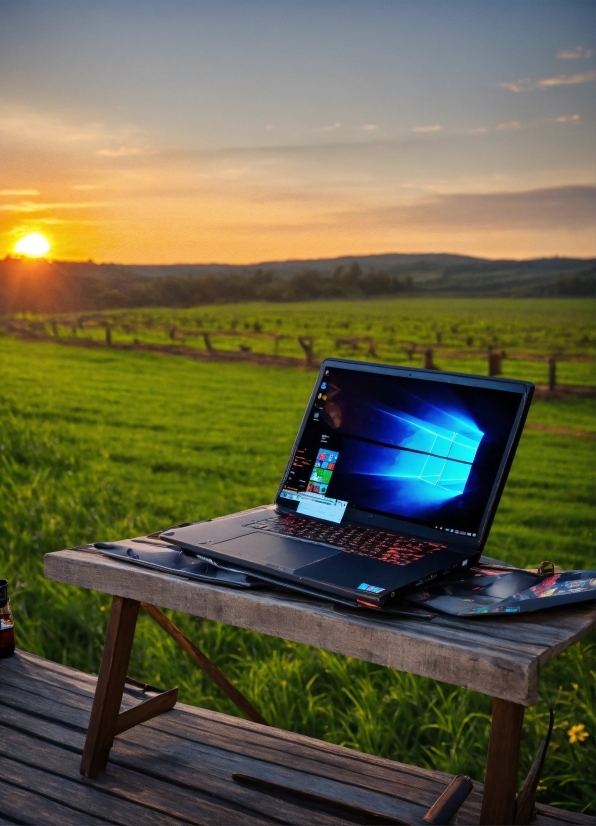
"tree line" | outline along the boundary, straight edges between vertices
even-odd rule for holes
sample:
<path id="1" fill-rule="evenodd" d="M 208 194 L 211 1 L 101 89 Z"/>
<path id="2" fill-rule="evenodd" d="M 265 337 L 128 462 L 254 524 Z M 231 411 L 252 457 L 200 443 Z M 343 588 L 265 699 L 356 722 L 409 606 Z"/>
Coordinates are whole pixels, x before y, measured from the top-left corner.
<path id="1" fill-rule="evenodd" d="M 381 270 L 363 270 L 358 263 L 345 267 L 339 265 L 331 275 L 311 269 L 284 277 L 259 269 L 247 275 L 174 275 L 147 277 L 134 274 L 123 268 L 95 265 L 82 273 L 64 263 L 6 259 L 0 262 L 0 315 L 20 312 L 51 313 L 143 307 L 162 307 L 183 308 L 206 304 L 257 301 L 287 302 L 329 298 L 357 298 L 381 295 L 395 295 L 413 290 L 412 278 L 393 276 Z"/>
<path id="2" fill-rule="evenodd" d="M 151 276 L 139 274 L 119 265 L 6 258 L 0 262 L 0 315 L 22 312 L 54 313 L 150 307 L 184 308 L 201 305 L 256 301 L 283 302 L 306 301 L 321 299 L 363 299 L 376 296 L 419 295 L 492 295 L 523 297 L 594 297 L 595 287 L 594 264 L 584 262 L 574 270 L 539 272 L 539 262 L 482 262 L 466 267 L 444 267 L 420 279 L 420 265 L 412 265 L 411 272 L 360 266 L 358 262 L 341 264 L 330 270 L 309 267 L 292 274 L 277 273 L 269 269 L 247 267 L 243 273 L 184 273 L 183 268 L 177 273 Z"/>

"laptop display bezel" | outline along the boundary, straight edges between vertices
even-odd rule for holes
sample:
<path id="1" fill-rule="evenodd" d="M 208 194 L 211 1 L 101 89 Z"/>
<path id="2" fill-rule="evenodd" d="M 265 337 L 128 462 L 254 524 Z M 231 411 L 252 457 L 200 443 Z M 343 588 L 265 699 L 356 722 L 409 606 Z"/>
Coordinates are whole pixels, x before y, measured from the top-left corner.
<path id="1" fill-rule="evenodd" d="M 517 393 L 520 397 L 520 402 L 486 506 L 475 537 L 453 534 L 398 517 L 381 515 L 348 506 L 342 520 L 384 530 L 393 530 L 455 545 L 472 550 L 481 550 L 486 542 L 507 478 L 523 428 L 532 398 L 534 386 L 531 382 L 442 371 L 433 371 L 417 368 L 409 368 L 335 358 L 326 358 L 322 363 L 275 497 L 276 507 L 283 512 L 294 512 L 280 496 L 312 412 L 320 384 L 324 377 L 326 369 L 335 368 L 399 377 L 412 378 L 439 383 L 445 383 Z"/>

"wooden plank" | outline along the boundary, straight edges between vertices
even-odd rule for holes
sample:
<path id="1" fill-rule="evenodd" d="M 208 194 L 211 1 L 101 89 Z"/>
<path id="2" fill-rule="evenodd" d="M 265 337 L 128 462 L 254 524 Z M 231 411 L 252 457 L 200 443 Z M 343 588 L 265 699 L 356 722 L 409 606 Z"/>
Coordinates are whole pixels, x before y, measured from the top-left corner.
<path id="1" fill-rule="evenodd" d="M 513 824 L 515 819 L 516 794 L 518 789 L 518 777 L 519 755 L 525 707 L 496 698 L 493 703 L 491 730 L 488 751 L 484 791 L 480 822 L 490 826 L 502 824 Z"/>
<path id="2" fill-rule="evenodd" d="M 81 774 L 87 777 L 93 777 L 105 768 L 115 732 L 132 646 L 140 602 L 127 598 L 114 595 L 104 646 L 101 665 L 91 714 L 87 736 L 80 767 Z"/>
<path id="3" fill-rule="evenodd" d="M 234 591 L 132 566 L 94 554 L 78 551 L 63 551 L 45 556 L 46 575 L 57 580 L 122 596 L 129 595 L 134 599 L 304 643 L 389 667 L 472 689 L 524 705 L 530 705 L 537 700 L 538 666 L 589 632 L 594 625 L 596 613 L 593 605 L 562 609 L 558 622 L 538 614 L 531 618 L 507 618 L 507 622 L 484 620 L 486 626 L 477 621 L 438 618 L 430 622 L 402 618 L 388 619 L 334 611 L 331 605 L 276 593 Z M 519 644 L 513 632 L 518 622 L 527 641 L 535 634 L 535 642 Z M 542 639 L 542 628 L 547 629 L 548 645 Z"/>
<path id="4" fill-rule="evenodd" d="M 25 734 L 0 726 L 0 731 L 5 751 L 22 756 L 30 766 L 38 768 L 49 767 L 53 774 L 68 781 L 64 786 L 64 795 L 68 794 L 71 781 L 80 785 L 95 795 L 96 804 L 106 815 L 115 816 L 117 820 L 131 826 L 135 824 L 153 823 L 165 826 L 178 824 L 180 819 L 198 826 L 218 826 L 222 823 L 256 826 L 265 826 L 275 819 L 275 808 L 269 804 L 270 816 L 259 813 L 260 795 L 245 796 L 248 806 L 235 805 L 195 789 L 191 791 L 179 785 L 172 785 L 167 778 L 153 777 L 149 780 L 142 772 L 132 771 L 126 767 L 110 765 L 100 777 L 90 782 L 82 780 L 78 770 L 77 755 L 56 745 L 37 740 Z M 154 767 L 158 762 L 152 754 L 142 754 Z M 309 823 L 298 810 L 298 823 Z M 187 775 L 195 771 L 194 766 L 187 766 Z"/>
<path id="5" fill-rule="evenodd" d="M 62 751 L 63 756 L 59 755 L 60 750 L 11 731 L 4 727 L 0 727 L 4 753 L 0 755 L 0 774 L 7 782 L 27 788 L 79 811 L 79 824 L 82 820 L 81 813 L 106 820 L 110 822 L 125 823 L 130 826 L 179 826 L 180 820 L 169 815 L 166 810 L 158 811 L 147 806 L 141 806 L 123 796 L 103 793 L 103 789 L 83 783 L 76 777 L 77 763 L 72 752 Z M 18 761 L 5 756 L 10 748 L 10 754 L 19 756 Z M 33 758 L 42 765 L 32 765 Z"/>
<path id="6" fill-rule="evenodd" d="M 20 685 L 30 690 L 42 690 L 43 686 L 57 687 L 63 690 L 76 694 L 93 698 L 97 682 L 97 675 L 87 674 L 18 649 L 15 655 L 3 661 L 2 670 L 2 677 L 7 679 L 16 685 Z M 139 692 L 135 687 L 124 685 L 124 695 L 128 693 L 132 696 L 138 696 Z"/>
<path id="7" fill-rule="evenodd" d="M 110 821 L 95 816 L 87 815 L 83 812 L 48 797 L 34 788 L 29 788 L 21 783 L 13 784 L 7 781 L 3 776 L 0 780 L 0 812 L 5 816 L 14 818 L 20 824 L 35 824 L 35 826 L 82 826 L 83 822 L 87 826 L 111 826 Z"/>
<path id="8" fill-rule="evenodd" d="M 596 826 L 596 817 L 576 812 L 571 812 L 542 804 L 536 804 L 537 815 L 536 819 L 532 821 L 532 826 L 563 826 L 568 826 L 568 824 L 576 824 L 579 826 Z"/>

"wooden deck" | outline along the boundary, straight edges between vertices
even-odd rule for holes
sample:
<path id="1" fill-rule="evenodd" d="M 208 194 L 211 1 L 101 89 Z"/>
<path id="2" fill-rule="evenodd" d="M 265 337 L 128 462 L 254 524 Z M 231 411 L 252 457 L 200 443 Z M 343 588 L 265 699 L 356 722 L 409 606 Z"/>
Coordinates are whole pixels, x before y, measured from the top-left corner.
<path id="1" fill-rule="evenodd" d="M 96 678 L 22 652 L 0 662 L 0 824 L 58 825 L 129 824 L 133 826 L 176 826 L 184 824 L 318 824 L 334 826 L 356 822 L 333 814 L 324 813 L 239 785 L 232 780 L 233 772 L 241 772 L 326 796 L 420 825 L 427 809 L 453 778 L 446 774 L 424 770 L 367 755 L 309 738 L 209 711 L 180 704 L 171 711 L 116 737 L 106 772 L 91 781 L 78 773 Z M 536 826 L 563 824 L 596 824 L 596 819 L 540 806 Z M 478 824 L 482 786 L 478 783 L 454 822 L 460 824 Z M 127 688 L 123 708 L 136 704 L 141 691 Z"/>

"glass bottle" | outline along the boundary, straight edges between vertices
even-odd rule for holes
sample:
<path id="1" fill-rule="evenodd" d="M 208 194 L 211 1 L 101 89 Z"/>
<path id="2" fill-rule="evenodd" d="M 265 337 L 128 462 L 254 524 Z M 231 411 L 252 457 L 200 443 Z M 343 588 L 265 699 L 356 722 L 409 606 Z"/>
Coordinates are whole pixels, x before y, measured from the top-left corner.
<path id="1" fill-rule="evenodd" d="M 0 578 L 0 659 L 11 656 L 15 650 L 14 625 L 8 595 L 8 581 Z"/>

